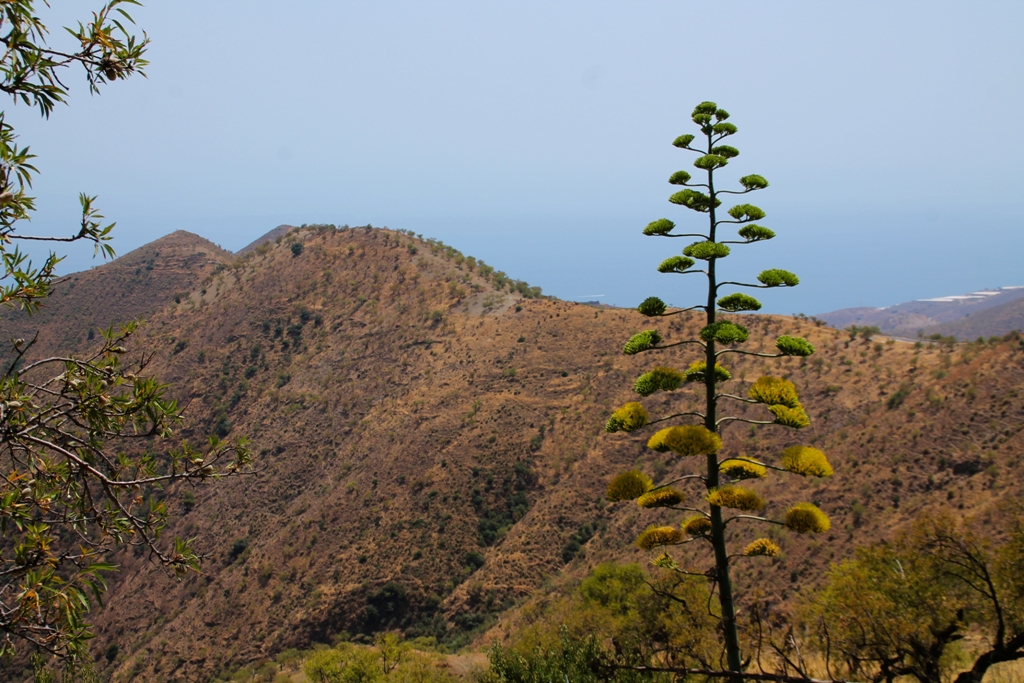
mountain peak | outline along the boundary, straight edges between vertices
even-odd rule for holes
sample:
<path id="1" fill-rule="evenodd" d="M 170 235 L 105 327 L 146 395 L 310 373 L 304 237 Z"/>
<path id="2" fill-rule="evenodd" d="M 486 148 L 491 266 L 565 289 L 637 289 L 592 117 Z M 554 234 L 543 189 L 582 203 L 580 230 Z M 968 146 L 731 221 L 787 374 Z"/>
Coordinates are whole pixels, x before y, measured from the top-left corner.
<path id="1" fill-rule="evenodd" d="M 233 254 L 200 235 L 183 230 L 177 230 L 124 254 L 115 261 L 123 265 L 130 265 L 140 262 L 148 261 L 153 258 L 161 258 L 165 261 L 169 257 L 173 256 L 181 258 L 190 255 L 197 255 L 218 262 L 228 263 L 234 258 Z"/>
<path id="2" fill-rule="evenodd" d="M 287 224 L 282 224 L 264 234 L 237 252 L 238 255 L 243 255 L 254 250 L 261 245 L 268 242 L 275 241 L 278 237 L 286 234 L 297 227 Z"/>

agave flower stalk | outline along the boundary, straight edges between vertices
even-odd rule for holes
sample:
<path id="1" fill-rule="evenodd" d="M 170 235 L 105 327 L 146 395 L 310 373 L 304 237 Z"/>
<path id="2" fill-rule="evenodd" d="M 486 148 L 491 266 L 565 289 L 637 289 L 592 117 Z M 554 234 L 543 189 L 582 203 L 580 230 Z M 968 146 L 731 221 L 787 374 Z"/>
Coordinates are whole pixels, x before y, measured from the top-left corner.
<path id="1" fill-rule="evenodd" d="M 729 423 L 773 424 L 797 430 L 810 424 L 793 382 L 770 376 L 760 377 L 743 396 L 722 391 L 720 386 L 733 378 L 721 361 L 731 353 L 771 358 L 809 356 L 815 349 L 806 339 L 785 335 L 776 340 L 773 354 L 740 348 L 751 336 L 737 314 L 760 310 L 760 301 L 741 291 L 725 293 L 724 289 L 793 287 L 800 284 L 796 274 L 780 269 L 764 269 L 753 282 L 719 281 L 719 261 L 731 255 L 731 245 L 747 245 L 775 238 L 773 230 L 756 223 L 767 215 L 760 207 L 741 202 L 720 213 L 721 202 L 729 195 L 743 195 L 768 188 L 768 181 L 758 174 L 740 177 L 738 189 L 718 189 L 715 175 L 740 153 L 722 140 L 738 133 L 727 112 L 709 101 L 695 107 L 691 119 L 699 128 L 699 135 L 686 134 L 675 139 L 673 146 L 699 155 L 693 162 L 701 181 L 685 170 L 672 174 L 668 183 L 683 187 L 668 199 L 671 203 L 707 217 L 707 232 L 677 231 L 675 223 L 665 217 L 652 222 L 642 231 L 646 236 L 697 238 L 677 255 L 665 259 L 657 268 L 663 274 L 704 274 L 708 283 L 705 303 L 671 310 L 659 297 L 648 297 L 637 309 L 644 316 L 655 318 L 702 310 L 705 323 L 697 338 L 666 342 L 656 328 L 640 331 L 627 341 L 622 352 L 631 355 L 694 345 L 702 351 L 683 371 L 660 364 L 637 378 L 633 390 L 642 397 L 695 385 L 703 389 L 703 409 L 683 411 L 653 419 L 640 402 L 631 402 L 613 412 L 606 425 L 607 432 L 633 432 L 663 421 L 677 424 L 657 431 L 646 444 L 651 449 L 685 458 L 704 458 L 698 474 L 687 474 L 658 485 L 637 469 L 614 478 L 607 493 L 610 500 L 636 500 L 643 508 L 662 507 L 699 513 L 681 521 L 678 527 L 652 525 L 638 537 L 637 546 L 662 551 L 654 565 L 685 574 L 703 574 L 713 579 L 718 591 L 728 670 L 740 673 L 742 665 L 730 564 L 734 558 L 777 557 L 782 550 L 768 538 L 751 539 L 738 553 L 729 554 L 725 527 L 732 522 L 778 524 L 800 533 L 822 533 L 830 528 L 827 515 L 809 502 L 792 506 L 781 521 L 757 515 L 766 502 L 759 492 L 737 483 L 766 477 L 770 470 L 820 478 L 833 474 L 825 454 L 814 448 L 796 445 L 784 450 L 777 465 L 738 455 L 720 457 L 722 428 Z M 705 572 L 684 571 L 663 549 L 683 544 L 704 539 L 713 549 L 714 567 Z M 766 407 L 768 414 L 762 419 L 720 414 L 719 403 L 723 399 Z M 685 494 L 669 485 L 699 481 L 706 489 L 694 504 L 704 508 L 681 507 Z M 736 235 L 722 240 L 723 231 L 738 225 Z M 725 519 L 723 508 L 739 513 Z"/>

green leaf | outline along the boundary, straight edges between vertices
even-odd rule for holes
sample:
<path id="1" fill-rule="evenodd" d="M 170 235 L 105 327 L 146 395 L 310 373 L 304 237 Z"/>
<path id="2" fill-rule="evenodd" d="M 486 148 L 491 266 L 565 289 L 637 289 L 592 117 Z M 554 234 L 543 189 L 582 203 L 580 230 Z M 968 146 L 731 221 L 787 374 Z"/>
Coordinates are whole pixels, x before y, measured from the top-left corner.
<path id="1" fill-rule="evenodd" d="M 711 151 L 712 154 L 727 158 L 733 158 L 739 155 L 739 150 L 734 147 L 726 145 L 720 145 L 712 148 Z"/>
<path id="2" fill-rule="evenodd" d="M 659 265 L 657 270 L 662 273 L 682 273 L 686 271 L 694 265 L 695 261 L 684 256 L 674 256 L 665 260 Z"/>
<path id="3" fill-rule="evenodd" d="M 652 348 L 663 339 L 657 330 L 646 330 L 633 335 L 623 348 L 623 353 L 627 355 L 634 355 Z"/>
<path id="4" fill-rule="evenodd" d="M 757 278 L 761 283 L 768 287 L 779 287 L 783 286 L 792 287 L 799 285 L 799 278 L 794 274 L 788 271 L 780 269 L 768 269 L 761 272 Z"/>
<path id="5" fill-rule="evenodd" d="M 672 174 L 668 182 L 675 185 L 684 185 L 691 179 L 691 175 L 688 172 L 680 170 Z"/>
<path id="6" fill-rule="evenodd" d="M 657 367 L 652 370 L 641 375 L 634 383 L 634 391 L 641 396 L 648 396 L 658 391 L 673 391 L 683 384 L 686 377 L 683 373 L 668 367 Z"/>
<path id="7" fill-rule="evenodd" d="M 657 297 L 648 297 L 638 306 L 638 310 L 643 316 L 652 317 L 661 316 L 666 309 L 666 305 L 664 301 Z"/>
<path id="8" fill-rule="evenodd" d="M 738 130 L 736 126 L 730 123 L 725 122 L 721 122 L 716 124 L 712 127 L 712 131 L 716 134 L 723 136 L 727 136 L 735 134 Z"/>
<path id="9" fill-rule="evenodd" d="M 758 220 L 765 217 L 765 212 L 759 208 L 750 204 L 741 204 L 731 207 L 728 212 L 730 216 L 740 221 L 749 221 Z"/>
<path id="10" fill-rule="evenodd" d="M 690 365 L 685 373 L 685 381 L 693 383 L 704 383 L 707 364 L 703 359 L 699 361 L 695 361 Z M 719 363 L 715 363 L 715 374 L 717 382 L 725 382 L 731 380 L 731 373 Z"/>
<path id="11" fill-rule="evenodd" d="M 750 224 L 741 228 L 737 233 L 749 242 L 756 242 L 771 239 L 775 236 L 774 231 L 762 226 L 754 224 Z"/>
<path id="12" fill-rule="evenodd" d="M 716 110 L 715 115 L 716 120 L 723 121 L 729 118 L 729 113 L 725 110 L 720 108 Z"/>
<path id="13" fill-rule="evenodd" d="M 787 356 L 792 356 L 805 357 L 814 354 L 814 347 L 805 338 L 788 336 L 785 335 L 778 338 L 776 344 L 776 348 L 783 354 Z"/>
<path id="14" fill-rule="evenodd" d="M 723 344 L 728 344 L 741 343 L 747 341 L 749 333 L 746 327 L 738 324 L 726 321 L 719 321 L 705 327 L 700 331 L 700 338 L 706 342 L 709 342 L 713 340 Z"/>
<path id="15" fill-rule="evenodd" d="M 692 113 L 692 116 L 705 115 L 712 116 L 710 115 L 715 115 L 718 110 L 717 104 L 709 101 L 704 101 L 696 106 Z"/>
<path id="16" fill-rule="evenodd" d="M 669 199 L 670 202 L 700 212 L 709 212 L 711 205 L 711 198 L 707 195 L 701 192 L 690 189 L 686 189 L 672 195 Z M 720 205 L 721 201 L 716 198 L 714 205 L 716 207 Z"/>
<path id="17" fill-rule="evenodd" d="M 694 160 L 693 165 L 699 169 L 711 171 L 725 166 L 729 163 L 726 157 L 713 154 L 707 154 Z"/>
<path id="18" fill-rule="evenodd" d="M 756 311 L 761 309 L 762 305 L 758 300 L 751 296 L 741 293 L 735 293 L 718 299 L 717 303 L 720 308 L 729 312 Z"/>
<path id="19" fill-rule="evenodd" d="M 715 242 L 707 241 L 702 241 L 691 244 L 684 249 L 683 254 L 688 257 L 707 261 L 717 258 L 724 258 L 730 254 L 730 250 L 727 245 Z"/>
<path id="20" fill-rule="evenodd" d="M 762 176 L 754 174 L 744 176 L 739 179 L 740 184 L 747 190 L 752 190 L 763 189 L 769 186 L 766 179 Z"/>
<path id="21" fill-rule="evenodd" d="M 651 236 L 668 234 L 676 225 L 670 220 L 666 218 L 661 218 L 650 223 L 644 228 L 643 233 L 645 235 Z"/>
<path id="22" fill-rule="evenodd" d="M 673 145 L 679 148 L 688 148 L 695 138 L 696 136 L 689 134 L 679 136 L 673 141 Z"/>

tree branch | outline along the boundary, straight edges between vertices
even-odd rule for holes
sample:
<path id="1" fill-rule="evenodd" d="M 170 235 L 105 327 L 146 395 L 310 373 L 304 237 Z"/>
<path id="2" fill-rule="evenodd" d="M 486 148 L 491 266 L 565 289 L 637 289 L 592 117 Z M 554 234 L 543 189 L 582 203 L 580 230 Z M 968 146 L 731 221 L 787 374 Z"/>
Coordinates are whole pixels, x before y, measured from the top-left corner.
<path id="1" fill-rule="evenodd" d="M 728 422 L 735 421 L 758 425 L 766 425 L 775 424 L 774 420 L 770 421 L 752 420 L 752 419 L 737 417 L 726 417 L 716 421 L 716 426 L 718 426 Z"/>

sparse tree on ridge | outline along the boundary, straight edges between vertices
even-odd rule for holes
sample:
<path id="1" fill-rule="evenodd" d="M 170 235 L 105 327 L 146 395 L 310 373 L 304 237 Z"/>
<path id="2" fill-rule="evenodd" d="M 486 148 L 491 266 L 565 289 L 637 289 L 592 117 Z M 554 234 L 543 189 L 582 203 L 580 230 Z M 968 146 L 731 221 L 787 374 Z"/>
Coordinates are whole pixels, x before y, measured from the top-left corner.
<path id="1" fill-rule="evenodd" d="M 169 518 L 167 509 L 152 493 L 176 481 L 202 482 L 245 470 L 251 459 L 243 443 L 229 444 L 213 439 L 201 450 L 182 443 L 174 449 L 166 445 L 181 417 L 179 406 L 155 379 L 143 375 L 148 359 L 125 362 L 125 343 L 136 328 L 131 324 L 107 331 L 99 348 L 86 357 L 55 356 L 32 359 L 33 340 L 0 338 L 0 343 L 10 344 L 0 376 L 0 661 L 9 662 L 17 653 L 35 652 L 41 665 L 53 657 L 67 665 L 66 673 L 85 663 L 90 632 L 86 616 L 105 588 L 103 574 L 114 569 L 107 556 L 121 547 L 136 546 L 178 575 L 199 567 L 200 558 L 189 539 L 165 542 L 159 537 Z M 128 30 L 133 20 L 123 9 L 136 0 L 109 0 L 88 21 L 68 30 L 73 37 L 69 51 L 54 50 L 32 0 L 9 0 L 0 5 L 0 89 L 18 103 L 38 108 L 44 118 L 69 95 L 60 70 L 77 65 L 83 67 L 90 90 L 95 94 L 102 85 L 128 77 L 144 68 L 147 37 L 137 38 Z M 108 242 L 113 224 L 104 225 L 91 196 L 81 195 L 82 225 L 68 236 L 32 237 L 19 229 L 36 207 L 29 193 L 35 169 L 29 147 L 19 147 L 15 131 L 0 112 L 0 250 L 4 271 L 0 281 L 0 304 L 32 313 L 45 303 L 55 281 L 59 257 L 52 252 L 38 268 L 14 244 L 19 240 L 60 242 L 91 241 L 104 256 L 114 255 Z"/>
<path id="2" fill-rule="evenodd" d="M 637 333 L 624 345 L 625 354 L 647 353 L 677 347 L 699 351 L 687 368 L 655 367 L 635 380 L 634 389 L 642 397 L 694 385 L 703 396 L 702 407 L 652 419 L 640 401 L 627 403 L 612 414 L 605 427 L 608 432 L 633 432 L 654 424 L 669 423 L 650 437 L 647 447 L 662 453 L 672 452 L 683 458 L 704 457 L 689 474 L 657 484 L 641 471 L 633 470 L 616 476 L 607 489 L 611 501 L 635 500 L 642 508 L 667 508 L 690 514 L 677 526 L 650 526 L 635 541 L 643 549 L 663 549 L 653 564 L 671 571 L 708 577 L 717 589 L 727 668 L 736 673 L 743 668 L 730 566 L 738 557 L 777 556 L 781 549 L 770 538 L 753 538 L 743 547 L 731 551 L 727 543 L 727 528 L 742 524 L 777 524 L 799 533 L 828 531 L 830 520 L 817 506 L 805 502 L 793 506 L 778 520 L 759 515 L 766 502 L 757 491 L 740 483 L 764 478 L 770 470 L 819 477 L 830 476 L 833 470 L 821 450 L 797 445 L 785 449 L 777 462 L 762 462 L 746 456 L 721 454 L 721 430 L 729 423 L 773 424 L 794 429 L 806 427 L 810 421 L 799 401 L 796 387 L 786 379 L 762 376 L 741 395 L 722 388 L 732 377 L 723 363 L 731 353 L 770 358 L 811 355 L 814 347 L 803 338 L 781 335 L 775 342 L 776 353 L 766 353 L 741 349 L 750 335 L 736 314 L 761 309 L 761 303 L 746 293 L 731 291 L 737 288 L 796 287 L 799 278 L 786 270 L 764 269 L 753 283 L 720 280 L 718 262 L 730 254 L 731 245 L 746 245 L 774 238 L 775 232 L 756 223 L 766 215 L 759 207 L 741 202 L 720 213 L 719 208 L 726 196 L 747 194 L 769 186 L 761 175 L 742 176 L 737 189 L 719 189 L 716 173 L 740 152 L 722 141 L 738 132 L 726 111 L 709 101 L 696 106 L 691 117 L 701 135 L 680 135 L 673 146 L 700 155 L 692 162 L 702 177 L 696 181 L 687 170 L 673 173 L 668 182 L 683 188 L 668 199 L 672 203 L 708 217 L 705 231 L 677 231 L 675 223 L 663 217 L 644 228 L 644 235 L 698 240 L 658 265 L 658 272 L 681 275 L 704 274 L 707 280 L 707 301 L 689 308 L 670 310 L 660 298 L 648 297 L 637 309 L 645 316 L 659 318 L 699 309 L 706 319 L 697 339 L 667 340 L 654 328 Z M 713 567 L 701 567 L 663 551 L 666 547 L 707 542 L 713 553 Z M 725 402 L 763 404 L 768 420 L 721 413 Z M 677 487 L 687 484 L 701 485 L 695 500 Z M 738 225 L 738 238 L 730 234 L 723 239 L 722 230 Z"/>

